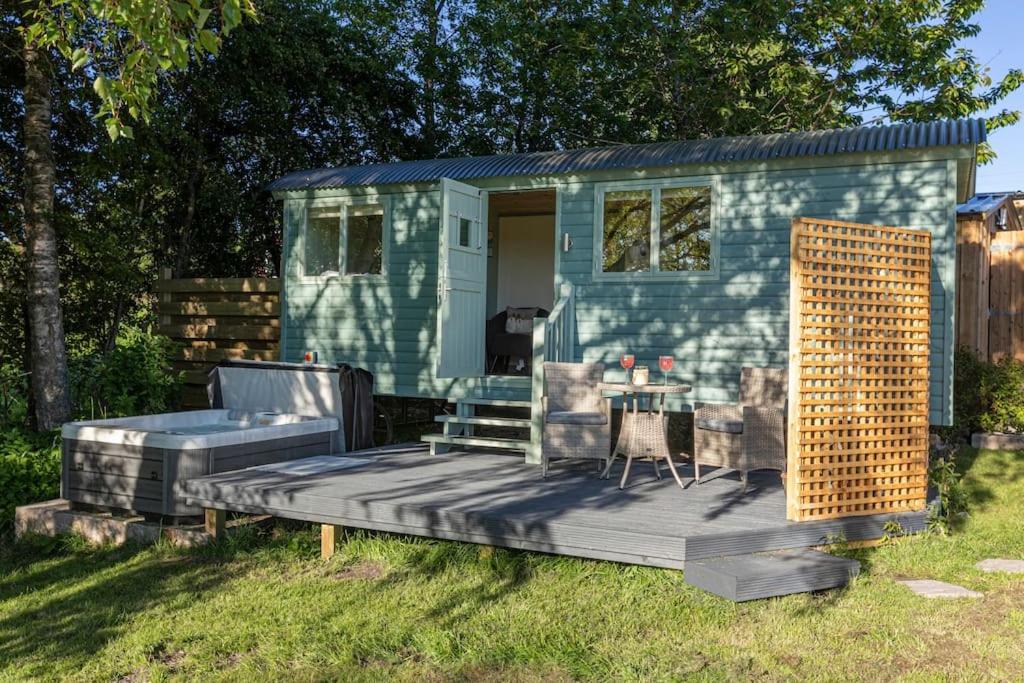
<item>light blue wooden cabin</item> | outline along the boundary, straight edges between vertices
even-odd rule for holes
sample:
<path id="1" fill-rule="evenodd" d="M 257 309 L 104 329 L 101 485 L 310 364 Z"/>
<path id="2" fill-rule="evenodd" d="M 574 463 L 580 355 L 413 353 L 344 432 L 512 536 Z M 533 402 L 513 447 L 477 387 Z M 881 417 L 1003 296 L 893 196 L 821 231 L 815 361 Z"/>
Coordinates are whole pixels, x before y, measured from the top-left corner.
<path id="1" fill-rule="evenodd" d="M 292 362 L 315 350 L 321 362 L 349 362 L 374 372 L 378 394 L 453 399 L 459 407 L 439 441 L 447 445 L 508 446 L 526 451 L 528 463 L 540 461 L 537 446 L 542 359 L 605 362 L 608 379 L 625 379 L 617 358 L 629 351 L 659 379 L 658 355 L 675 356 L 674 379 L 692 384 L 695 390 L 670 410 L 690 410 L 694 401 L 736 401 L 741 366 L 782 366 L 787 362 L 790 229 L 795 216 L 920 228 L 933 232 L 930 422 L 951 423 L 955 292 L 955 228 L 957 203 L 974 194 L 977 145 L 985 140 L 984 120 L 959 120 L 823 131 L 321 169 L 296 172 L 275 181 L 270 188 L 283 203 L 284 247 L 281 358 Z M 507 306 L 547 308 L 553 315 L 534 324 L 532 377 L 487 374 L 484 321 Z M 474 416 L 474 406 L 488 403 L 533 406 L 533 440 L 503 441 L 474 436 L 472 427 L 489 421 Z"/>

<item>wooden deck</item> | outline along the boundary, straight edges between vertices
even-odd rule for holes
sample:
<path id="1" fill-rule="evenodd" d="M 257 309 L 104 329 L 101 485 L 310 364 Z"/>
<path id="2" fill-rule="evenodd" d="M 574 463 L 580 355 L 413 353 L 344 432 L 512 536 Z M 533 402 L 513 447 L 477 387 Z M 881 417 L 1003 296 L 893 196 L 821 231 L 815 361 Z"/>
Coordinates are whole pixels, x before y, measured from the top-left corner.
<path id="1" fill-rule="evenodd" d="M 735 472 L 681 490 L 669 476 L 658 481 L 650 463 L 635 463 L 627 490 L 617 490 L 621 459 L 609 480 L 600 480 L 593 464 L 554 466 L 547 480 L 541 479 L 539 467 L 524 465 L 520 457 L 486 452 L 460 452 L 431 456 L 423 445 L 362 451 L 347 457 L 323 456 L 191 479 L 179 485 L 179 494 L 187 503 L 214 509 L 272 515 L 287 518 L 658 567 L 683 568 L 684 561 L 820 545 L 841 538 L 852 541 L 880 538 L 888 521 L 896 518 L 907 532 L 924 529 L 925 513 L 860 517 L 837 520 L 791 523 L 785 520 L 785 495 L 777 472 L 751 473 L 751 487 L 744 495 Z M 692 467 L 683 464 L 681 474 L 692 478 Z"/>

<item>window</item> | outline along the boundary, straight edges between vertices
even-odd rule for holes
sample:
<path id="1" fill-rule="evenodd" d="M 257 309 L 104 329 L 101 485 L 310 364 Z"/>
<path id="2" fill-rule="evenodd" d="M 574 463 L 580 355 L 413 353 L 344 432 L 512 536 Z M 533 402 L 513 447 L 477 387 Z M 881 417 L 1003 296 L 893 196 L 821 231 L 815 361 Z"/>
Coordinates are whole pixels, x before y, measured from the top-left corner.
<path id="1" fill-rule="evenodd" d="M 467 248 L 471 246 L 471 239 L 472 223 L 471 219 L 463 217 L 459 217 L 458 238 L 458 246 Z"/>
<path id="2" fill-rule="evenodd" d="M 604 272 L 638 272 L 650 270 L 650 246 L 652 202 L 650 189 L 635 191 L 615 191 L 604 193 L 604 251 L 603 256 Z"/>
<path id="3" fill-rule="evenodd" d="M 309 211 L 306 230 L 304 250 L 304 275 L 314 276 L 338 273 L 340 260 L 339 251 L 340 245 L 341 215 L 338 206 L 328 208 L 314 208 Z"/>
<path id="4" fill-rule="evenodd" d="M 347 221 L 347 230 L 345 270 L 346 274 L 380 274 L 382 270 L 383 240 L 383 208 L 377 205 L 348 206 Z"/>
<path id="5" fill-rule="evenodd" d="M 712 226 L 712 190 L 710 185 L 649 184 L 630 184 L 598 188 L 601 222 L 599 234 L 601 245 L 599 272 L 611 274 L 643 273 L 650 274 L 714 274 L 716 242 Z"/>
<path id="6" fill-rule="evenodd" d="M 308 210 L 303 250 L 303 274 L 308 277 L 339 275 L 382 275 L 384 255 L 383 242 L 384 210 L 380 204 L 353 204 L 347 206 L 313 207 Z"/>
<path id="7" fill-rule="evenodd" d="M 711 271 L 711 244 L 710 187 L 680 187 L 663 189 L 660 193 L 659 271 Z"/>

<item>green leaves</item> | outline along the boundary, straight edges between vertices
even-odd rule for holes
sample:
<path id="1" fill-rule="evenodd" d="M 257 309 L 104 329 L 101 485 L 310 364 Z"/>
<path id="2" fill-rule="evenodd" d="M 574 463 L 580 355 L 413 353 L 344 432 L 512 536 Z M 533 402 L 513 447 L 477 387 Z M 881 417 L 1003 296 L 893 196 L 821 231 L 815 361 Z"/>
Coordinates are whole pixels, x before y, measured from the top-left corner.
<path id="1" fill-rule="evenodd" d="M 94 90 L 101 103 L 96 117 L 101 119 L 111 140 L 132 137 L 132 129 L 121 122 L 125 111 L 133 119 L 149 120 L 153 104 L 151 99 L 160 72 L 187 69 L 190 61 L 205 54 L 217 54 L 221 39 L 246 18 L 256 19 L 254 0 L 151 0 L 144 2 L 123 2 L 116 0 L 52 0 L 41 2 L 27 13 L 27 22 L 22 31 L 25 41 L 57 50 L 69 60 L 73 70 L 90 72 Z M 207 26 L 216 12 L 221 17 L 220 26 Z"/>

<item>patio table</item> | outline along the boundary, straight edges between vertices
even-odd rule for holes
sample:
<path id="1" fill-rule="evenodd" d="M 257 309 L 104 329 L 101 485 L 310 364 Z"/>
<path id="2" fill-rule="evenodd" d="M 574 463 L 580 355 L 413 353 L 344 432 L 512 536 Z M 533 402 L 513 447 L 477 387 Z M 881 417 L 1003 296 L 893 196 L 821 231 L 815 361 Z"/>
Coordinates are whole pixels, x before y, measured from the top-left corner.
<path id="1" fill-rule="evenodd" d="M 653 461 L 657 477 L 661 479 L 660 460 L 665 460 L 675 480 L 681 488 L 686 488 L 676 469 L 670 454 L 667 437 L 667 422 L 664 412 L 665 395 L 691 392 L 692 386 L 685 384 L 656 384 L 608 383 L 603 382 L 598 384 L 600 391 L 624 394 L 623 418 L 619 436 L 611 456 L 602 474 L 605 479 L 609 476 L 612 465 L 620 453 L 627 458 L 624 471 L 619 484 L 620 489 L 625 487 L 633 458 L 649 458 Z M 640 410 L 641 396 L 647 396 L 647 411 Z M 656 398 L 658 406 L 657 411 L 653 410 Z M 632 394 L 632 411 L 628 406 Z"/>

